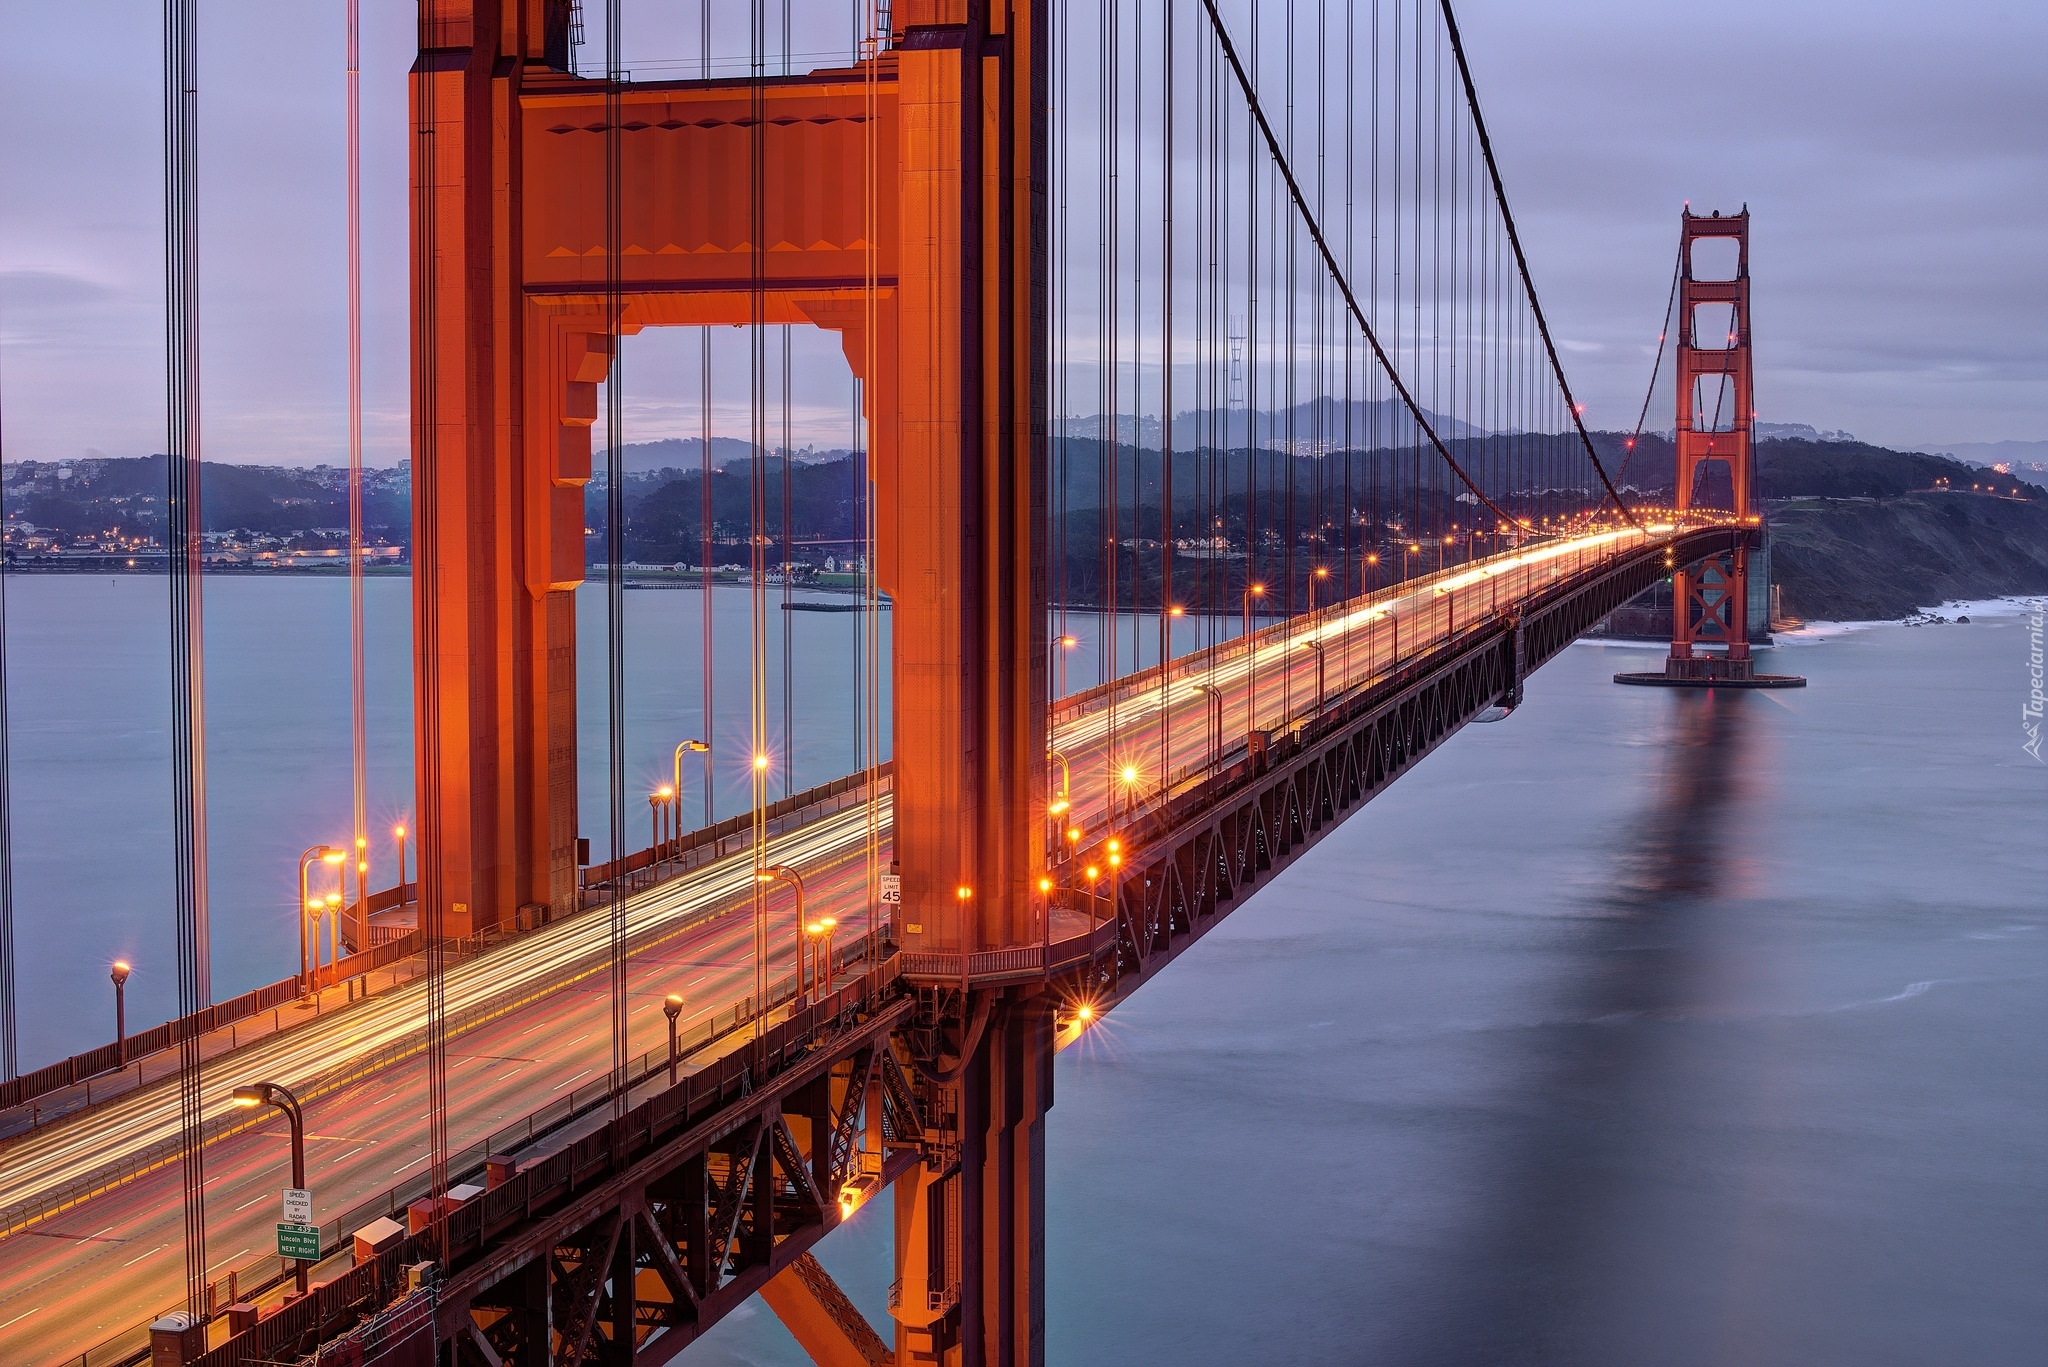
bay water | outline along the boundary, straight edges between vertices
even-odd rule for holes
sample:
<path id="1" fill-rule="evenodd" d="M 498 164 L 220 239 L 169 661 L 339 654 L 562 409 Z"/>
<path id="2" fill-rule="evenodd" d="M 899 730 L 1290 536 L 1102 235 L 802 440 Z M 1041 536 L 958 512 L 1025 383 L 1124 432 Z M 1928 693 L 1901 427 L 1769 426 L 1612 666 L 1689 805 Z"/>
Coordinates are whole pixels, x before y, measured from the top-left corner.
<path id="1" fill-rule="evenodd" d="M 2029 618 L 2011 603 L 1977 607 L 1970 623 L 1812 630 L 1785 638 L 1764 665 L 1812 680 L 1797 693 L 1709 694 L 1615 687 L 1614 671 L 1656 668 L 1662 649 L 1582 642 L 1532 677 L 1527 704 L 1501 723 L 1469 727 L 1319 843 L 1060 1058 L 1048 1123 L 1047 1361 L 1058 1364 L 1615 1364 L 2038 1364 L 2048 1355 L 2048 770 L 2022 750 Z M 150 1024 L 172 1010 L 165 595 L 161 579 L 19 576 L 8 583 L 16 899 L 25 1067 L 110 1036 L 109 961 L 134 961 L 130 1020 Z M 294 861 L 305 845 L 346 839 L 349 817 L 346 590 L 335 581 L 223 579 L 207 584 L 209 770 L 216 995 L 283 977 L 296 959 Z M 628 821 L 679 739 L 703 734 L 697 590 L 626 594 Z M 774 747 L 798 788 L 855 768 L 861 713 L 853 614 L 791 613 L 793 745 L 770 705 Z M 369 583 L 372 832 L 412 815 L 408 583 Z M 740 810 L 746 796 L 747 594 L 714 590 L 721 815 Z M 581 606 L 583 828 L 602 850 L 607 789 L 603 603 L 587 588 Z M 871 1318 L 884 1324 L 890 1203 L 879 1200 L 820 1247 L 820 1256 Z M 756 1300 L 690 1350 L 698 1364 L 801 1364 L 803 1355 Z M 1098 667 L 1085 642 L 1070 663 L 1072 688 Z M 779 619 L 768 673 L 781 679 Z"/>

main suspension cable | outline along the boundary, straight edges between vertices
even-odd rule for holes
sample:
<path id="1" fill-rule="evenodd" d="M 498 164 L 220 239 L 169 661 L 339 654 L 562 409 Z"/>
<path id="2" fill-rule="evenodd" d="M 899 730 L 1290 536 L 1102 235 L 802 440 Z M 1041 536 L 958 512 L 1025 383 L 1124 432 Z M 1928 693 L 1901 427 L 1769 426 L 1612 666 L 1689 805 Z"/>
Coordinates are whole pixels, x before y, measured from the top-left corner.
<path id="1" fill-rule="evenodd" d="M 1302 189 L 1260 102 L 1214 0 L 1202 0 L 1213 31 L 1289 195 L 1354 320 L 1398 395 L 1441 459 L 1474 496 L 1501 519 L 1515 526 L 1526 525 L 1497 504 L 1470 476 L 1442 440 L 1394 366 L 1360 306 L 1352 288 L 1305 199 Z"/>
<path id="2" fill-rule="evenodd" d="M 1583 408 L 1575 402 L 1537 295 L 1527 260 L 1508 204 L 1504 183 L 1483 119 L 1474 82 L 1453 12 L 1452 0 L 1438 0 L 1442 14 L 1503 225 L 1522 281 L 1530 309 L 1567 409 L 1587 455 L 1615 507 L 1634 526 L 1641 527 L 1635 513 L 1624 502 L 1596 452 L 1583 419 Z"/>

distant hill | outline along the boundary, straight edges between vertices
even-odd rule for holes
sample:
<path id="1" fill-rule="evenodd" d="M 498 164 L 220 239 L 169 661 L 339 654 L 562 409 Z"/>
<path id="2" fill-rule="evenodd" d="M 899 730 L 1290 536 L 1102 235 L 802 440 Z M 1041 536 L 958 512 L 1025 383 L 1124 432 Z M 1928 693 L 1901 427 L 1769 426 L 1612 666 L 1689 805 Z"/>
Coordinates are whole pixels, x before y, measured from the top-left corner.
<path id="1" fill-rule="evenodd" d="M 626 444 L 622 449 L 624 469 L 629 474 L 649 474 L 667 470 L 682 472 L 701 470 L 703 441 L 695 437 Z M 735 463 L 751 460 L 755 449 L 750 442 L 728 437 L 713 437 L 710 443 L 713 469 L 725 469 Z M 792 452 L 792 460 L 799 464 L 825 463 L 845 458 L 852 453 L 844 449 L 824 450 L 806 448 Z M 606 456 L 601 444 L 594 452 L 593 462 L 597 472 L 602 473 Z M 766 453 L 779 460 L 779 449 Z"/>
<path id="2" fill-rule="evenodd" d="M 135 458 L 92 458 L 61 462 L 23 462 L 7 465 L 4 474 L 7 518 L 71 540 L 113 534 L 163 540 L 167 473 L 165 455 Z M 209 532 L 245 531 L 268 536 L 285 537 L 348 525 L 347 471 L 322 467 L 314 470 L 203 462 L 200 480 L 202 525 Z M 410 539 L 410 499 L 408 472 L 404 468 L 367 470 L 364 505 L 366 531 L 373 539 L 401 545 Z"/>

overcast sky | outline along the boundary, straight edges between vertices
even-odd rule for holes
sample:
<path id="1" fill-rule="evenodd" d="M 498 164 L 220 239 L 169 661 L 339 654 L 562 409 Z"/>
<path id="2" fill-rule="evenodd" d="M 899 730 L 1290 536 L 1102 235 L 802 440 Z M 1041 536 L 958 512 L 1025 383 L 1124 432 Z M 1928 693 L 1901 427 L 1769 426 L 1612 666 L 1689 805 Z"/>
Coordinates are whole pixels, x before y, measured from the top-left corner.
<path id="1" fill-rule="evenodd" d="M 1544 300 L 1592 422 L 1612 428 L 1633 423 L 1665 299 L 1680 207 L 1752 209 L 1759 413 L 1903 446 L 2048 436 L 2048 4 L 1966 0 L 1929 4 L 1728 0 L 1711 7 L 1631 0 L 1463 0 L 1460 19 Z M 95 0 L 34 10 L 33 36 L 0 52 L 0 384 L 8 460 L 162 450 L 159 4 L 154 0 Z M 207 454 L 215 459 L 303 464 L 344 461 L 341 3 L 202 0 L 202 306 Z M 404 74 L 413 52 L 414 6 L 401 0 L 364 0 L 369 460 L 388 465 L 405 453 Z M 683 338 L 647 338 L 628 389 L 633 438 L 693 432 L 680 389 L 690 369 Z M 846 445 L 848 390 L 833 345 L 802 344 L 798 442 Z M 627 64 L 655 75 L 696 5 L 628 0 L 639 41 Z M 823 57 L 839 34 L 799 35 Z"/>

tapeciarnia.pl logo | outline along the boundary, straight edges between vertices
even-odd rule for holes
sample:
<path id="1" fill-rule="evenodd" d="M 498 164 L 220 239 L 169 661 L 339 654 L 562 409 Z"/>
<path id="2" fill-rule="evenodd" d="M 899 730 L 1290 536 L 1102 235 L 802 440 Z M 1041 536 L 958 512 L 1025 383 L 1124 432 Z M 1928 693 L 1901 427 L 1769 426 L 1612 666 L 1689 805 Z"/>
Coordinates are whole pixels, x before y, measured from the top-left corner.
<path id="1" fill-rule="evenodd" d="M 2022 748 L 2038 762 L 2044 762 L 2041 751 L 2044 704 L 2048 699 L 2044 697 L 2044 621 L 2048 621 L 2048 608 L 2036 601 L 2028 618 L 2030 690 L 2022 712 L 2023 729 L 2027 738 Z"/>

